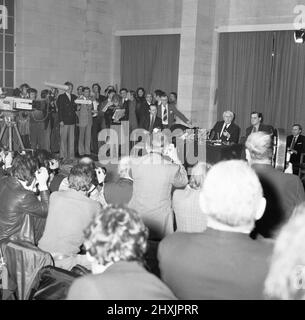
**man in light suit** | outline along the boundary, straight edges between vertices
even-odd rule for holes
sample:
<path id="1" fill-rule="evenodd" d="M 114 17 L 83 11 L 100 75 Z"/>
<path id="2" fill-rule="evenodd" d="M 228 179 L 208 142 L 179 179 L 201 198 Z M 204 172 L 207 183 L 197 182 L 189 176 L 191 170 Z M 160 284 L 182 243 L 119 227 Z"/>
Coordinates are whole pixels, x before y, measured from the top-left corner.
<path id="1" fill-rule="evenodd" d="M 290 159 L 291 164 L 292 162 L 293 170 L 293 174 L 298 175 L 301 154 L 305 152 L 305 136 L 301 134 L 302 132 L 302 128 L 300 124 L 294 124 L 292 128 L 292 135 L 287 136 L 287 144 L 286 144 L 288 152 L 291 154 Z"/>
<path id="2" fill-rule="evenodd" d="M 262 185 L 267 204 L 263 217 L 257 221 L 254 229 L 251 234 L 251 237 L 255 238 L 259 235 L 268 238 L 274 238 L 284 223 L 286 223 L 290 217 L 294 208 L 305 200 L 305 195 L 303 186 L 299 177 L 292 174 L 285 173 L 275 169 L 272 165 L 273 147 L 273 140 L 268 132 L 255 132 L 248 137 L 246 143 L 246 157 L 250 165 L 254 169 L 258 176 Z"/>
<path id="3" fill-rule="evenodd" d="M 168 99 L 167 94 L 163 93 L 160 98 L 160 103 L 158 106 L 157 116 L 161 118 L 163 128 L 171 128 L 171 126 L 175 124 L 176 118 L 177 117 L 179 118 L 189 126 L 192 126 L 191 121 L 186 118 L 183 114 L 183 113 L 178 110 L 175 104 L 168 103 Z"/>
<path id="4" fill-rule="evenodd" d="M 172 146 L 165 148 L 164 136 L 161 132 L 153 133 L 152 142 L 152 146 L 147 145 L 147 150 L 149 153 L 142 157 L 135 159 L 131 166 L 131 174 L 134 180 L 133 185 L 133 195 L 128 207 L 136 210 L 140 215 L 150 230 L 150 238 L 156 240 L 162 239 L 165 235 L 173 232 L 173 215 L 171 199 L 171 193 L 172 187 L 184 187 L 188 182 L 187 174 L 185 168 L 179 160 L 176 149 Z M 170 160 L 164 157 L 164 153 L 169 153 Z"/>
<path id="5" fill-rule="evenodd" d="M 216 123 L 211 131 L 210 135 L 210 139 L 219 139 L 225 142 L 239 143 L 240 128 L 233 122 L 234 117 L 234 113 L 231 111 L 225 111 L 223 114 L 223 121 L 219 121 Z"/>
<path id="6" fill-rule="evenodd" d="M 76 105 L 74 102 L 77 97 L 72 93 L 73 89 L 73 84 L 69 82 L 64 83 L 69 87 L 66 92 L 58 96 L 57 104 L 58 108 L 58 115 L 60 126 L 60 157 L 66 159 L 72 159 L 75 157 L 74 150 L 75 126 L 76 122 Z"/>
<path id="7" fill-rule="evenodd" d="M 274 130 L 272 126 L 270 125 L 263 124 L 263 117 L 262 113 L 255 111 L 254 110 L 251 114 L 251 119 L 250 117 L 251 125 L 251 126 L 246 129 L 246 138 L 252 133 L 260 131 L 266 132 L 272 135 L 273 135 Z"/>

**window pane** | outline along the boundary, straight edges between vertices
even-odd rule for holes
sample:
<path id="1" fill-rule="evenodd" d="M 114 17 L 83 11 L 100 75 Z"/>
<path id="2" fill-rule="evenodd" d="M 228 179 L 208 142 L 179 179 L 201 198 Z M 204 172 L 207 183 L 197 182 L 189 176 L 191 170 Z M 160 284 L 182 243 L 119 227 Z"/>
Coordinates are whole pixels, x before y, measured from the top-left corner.
<path id="1" fill-rule="evenodd" d="M 0 69 L 3 69 L 3 52 L 0 52 Z"/>
<path id="2" fill-rule="evenodd" d="M 14 35 L 14 18 L 10 17 L 8 19 L 8 29 L 5 30 L 6 35 L 7 34 Z"/>
<path id="3" fill-rule="evenodd" d="M 4 87 L 3 80 L 3 70 L 0 69 L 0 87 Z"/>
<path id="4" fill-rule="evenodd" d="M 14 52 L 14 37 L 12 36 L 7 36 L 6 34 L 5 39 L 5 51 L 8 52 Z M 0 44 L 0 48 L 4 45 Z M 3 36 L 1 37 L 0 35 L 0 40 Z"/>
<path id="5" fill-rule="evenodd" d="M 14 54 L 8 53 L 6 53 L 5 56 L 5 69 L 14 70 Z"/>
<path id="6" fill-rule="evenodd" d="M 0 34 L 0 51 L 3 51 L 3 34 Z"/>
<path id="7" fill-rule="evenodd" d="M 12 71 L 6 71 L 5 74 L 5 87 L 10 87 L 11 89 L 14 85 L 14 72 Z"/>
<path id="8" fill-rule="evenodd" d="M 4 4 L 5 4 L 8 10 L 8 15 L 10 16 L 14 16 L 14 0 L 4 0 Z M 1 0 L 1 4 L 2 4 L 2 0 Z"/>

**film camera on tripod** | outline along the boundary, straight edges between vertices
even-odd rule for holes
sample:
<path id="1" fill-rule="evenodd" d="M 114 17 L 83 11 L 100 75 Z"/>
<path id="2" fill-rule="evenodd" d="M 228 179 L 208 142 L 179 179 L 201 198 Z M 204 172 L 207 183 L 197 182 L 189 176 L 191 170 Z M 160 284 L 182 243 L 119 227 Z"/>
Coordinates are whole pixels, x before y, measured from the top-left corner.
<path id="1" fill-rule="evenodd" d="M 14 97 L 6 96 L 5 92 L 0 87 L 0 112 L 2 120 L 0 135 L 0 141 L 2 141 L 4 137 L 5 132 L 8 131 L 8 148 L 9 152 L 13 152 L 13 140 L 14 136 L 16 136 L 19 147 L 22 151 L 25 150 L 23 142 L 20 134 L 18 128 L 16 120 L 16 116 L 18 112 L 24 110 L 29 111 L 33 110 L 33 101 L 29 99 L 25 99 Z"/>

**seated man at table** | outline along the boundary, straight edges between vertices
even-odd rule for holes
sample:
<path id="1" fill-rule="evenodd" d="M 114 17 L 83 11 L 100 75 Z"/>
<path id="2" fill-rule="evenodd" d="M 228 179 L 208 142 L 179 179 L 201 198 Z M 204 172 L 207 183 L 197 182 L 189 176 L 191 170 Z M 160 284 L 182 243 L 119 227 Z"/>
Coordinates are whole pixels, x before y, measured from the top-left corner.
<path id="1" fill-rule="evenodd" d="M 233 121 L 234 117 L 234 113 L 231 111 L 225 111 L 223 114 L 223 121 L 219 121 L 216 123 L 211 131 L 210 135 L 210 139 L 219 139 L 223 141 L 223 142 L 227 142 L 238 143 L 239 141 L 240 129 Z"/>
<path id="2" fill-rule="evenodd" d="M 252 133 L 260 131 L 266 132 L 272 135 L 274 131 L 273 127 L 270 125 L 263 124 L 263 117 L 262 113 L 255 111 L 254 110 L 251 114 L 251 119 L 250 117 L 251 125 L 251 126 L 246 129 L 246 137 L 247 137 Z"/>
<path id="3" fill-rule="evenodd" d="M 238 160 L 222 161 L 214 166 L 208 172 L 202 188 L 199 200 L 203 211 L 208 217 L 208 227 L 206 231 L 195 233 L 185 233 L 177 232 L 168 236 L 160 242 L 158 253 L 158 257 L 162 280 L 168 285 L 178 299 L 192 299 L 196 300 L 213 299 L 262 299 L 264 283 L 268 270 L 269 265 L 268 260 L 272 253 L 272 243 L 264 239 L 253 241 L 249 236 L 255 221 L 262 216 L 266 204 L 260 182 L 254 171 L 243 161 Z"/>
<path id="4" fill-rule="evenodd" d="M 298 170 L 299 172 L 301 154 L 305 152 L 305 136 L 301 134 L 302 132 L 302 126 L 299 124 L 294 124 L 291 131 L 292 135 L 287 136 L 287 143 L 286 145 L 291 155 L 290 158 L 290 162 L 292 163 L 293 169 L 293 174 L 298 175 Z"/>

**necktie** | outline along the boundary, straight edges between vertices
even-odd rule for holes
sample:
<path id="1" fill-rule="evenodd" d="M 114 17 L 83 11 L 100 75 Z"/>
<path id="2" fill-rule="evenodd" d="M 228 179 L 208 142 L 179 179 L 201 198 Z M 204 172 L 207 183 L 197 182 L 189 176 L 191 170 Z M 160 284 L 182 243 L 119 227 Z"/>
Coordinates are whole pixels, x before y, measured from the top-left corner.
<path id="1" fill-rule="evenodd" d="M 220 137 L 222 137 L 224 132 L 226 131 L 227 127 L 227 125 L 224 125 L 223 129 L 221 133 Z"/>
<path id="2" fill-rule="evenodd" d="M 290 149 L 294 149 L 294 148 L 296 141 L 296 137 L 293 137 L 290 147 Z"/>
<path id="3" fill-rule="evenodd" d="M 252 131 L 253 133 L 257 132 L 257 128 L 255 127 L 254 126 Z"/>
<path id="4" fill-rule="evenodd" d="M 164 124 L 167 124 L 168 122 L 168 111 L 165 105 L 164 108 L 163 119 L 162 119 Z"/>
<path id="5" fill-rule="evenodd" d="M 149 132 L 152 132 L 154 123 L 154 117 L 152 114 L 150 117 L 150 121 Z"/>

